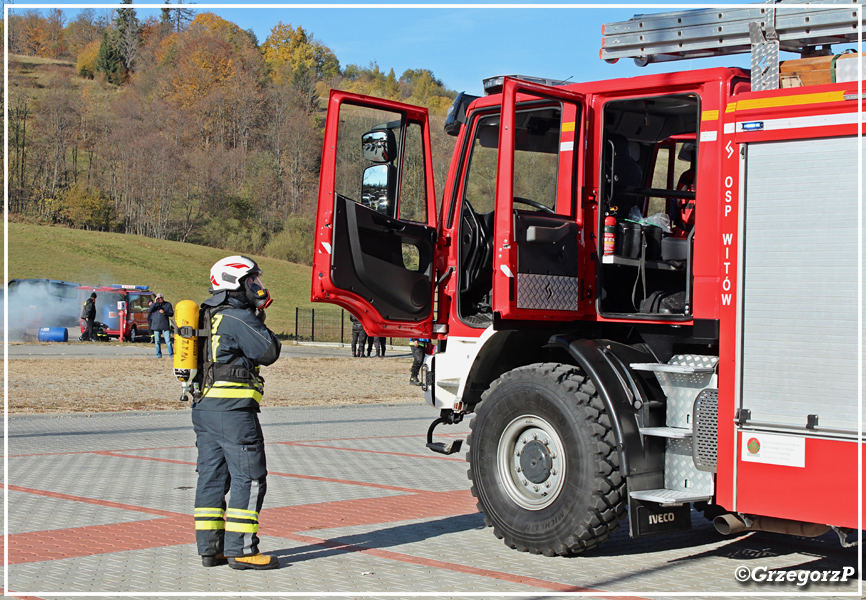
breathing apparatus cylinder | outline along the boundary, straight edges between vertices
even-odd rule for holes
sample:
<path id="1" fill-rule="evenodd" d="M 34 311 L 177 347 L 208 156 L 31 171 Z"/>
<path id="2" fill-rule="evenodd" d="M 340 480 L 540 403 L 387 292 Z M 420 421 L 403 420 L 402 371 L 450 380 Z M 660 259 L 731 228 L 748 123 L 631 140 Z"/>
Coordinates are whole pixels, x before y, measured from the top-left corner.
<path id="1" fill-rule="evenodd" d="M 183 385 L 181 401 L 187 401 L 187 393 L 198 373 L 199 359 L 199 347 L 197 334 L 199 322 L 199 305 L 191 300 L 182 300 L 175 305 L 175 321 L 176 325 L 174 345 L 174 374 Z"/>

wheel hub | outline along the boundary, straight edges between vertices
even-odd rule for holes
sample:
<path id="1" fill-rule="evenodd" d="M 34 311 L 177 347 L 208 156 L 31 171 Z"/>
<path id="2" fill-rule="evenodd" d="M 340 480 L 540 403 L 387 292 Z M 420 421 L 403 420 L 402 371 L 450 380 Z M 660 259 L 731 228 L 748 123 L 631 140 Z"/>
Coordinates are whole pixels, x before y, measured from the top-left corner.
<path id="1" fill-rule="evenodd" d="M 525 445 L 523 450 L 519 458 L 519 463 L 522 471 L 528 480 L 535 484 L 540 484 L 545 482 L 550 476 L 552 460 L 546 446 L 537 440 L 533 440 Z"/>
<path id="2" fill-rule="evenodd" d="M 562 491 L 565 479 L 565 463 L 563 453 L 564 447 L 555 428 L 545 420 L 533 415 L 524 415 L 513 420 L 502 432 L 497 449 L 497 463 L 505 491 L 516 504 L 525 509 L 532 510 L 540 510 L 552 504 Z"/>

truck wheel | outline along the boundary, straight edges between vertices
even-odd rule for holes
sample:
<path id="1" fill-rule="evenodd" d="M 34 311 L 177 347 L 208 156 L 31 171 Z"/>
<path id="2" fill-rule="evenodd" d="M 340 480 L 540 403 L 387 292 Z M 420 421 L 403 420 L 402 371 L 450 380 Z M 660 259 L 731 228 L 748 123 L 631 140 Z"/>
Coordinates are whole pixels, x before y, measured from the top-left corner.
<path id="1" fill-rule="evenodd" d="M 136 342 L 137 340 L 137 327 L 133 326 L 130 331 L 128 338 L 128 341 L 132 342 Z"/>
<path id="2" fill-rule="evenodd" d="M 574 366 L 552 363 L 523 366 L 504 374 L 484 393 L 468 437 L 471 488 L 487 525 L 494 527 L 494 534 L 512 548 L 549 556 L 579 554 L 604 542 L 618 526 L 626 508 L 625 479 L 620 475 L 618 453 L 610 420 L 591 380 Z"/>

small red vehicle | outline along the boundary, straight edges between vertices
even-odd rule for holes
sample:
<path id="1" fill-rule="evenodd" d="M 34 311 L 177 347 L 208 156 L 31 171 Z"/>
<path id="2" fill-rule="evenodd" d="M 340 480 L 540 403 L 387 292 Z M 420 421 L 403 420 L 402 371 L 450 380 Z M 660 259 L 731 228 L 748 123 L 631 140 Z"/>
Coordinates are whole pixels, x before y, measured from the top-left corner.
<path id="1" fill-rule="evenodd" d="M 80 303 L 82 306 L 93 291 L 97 294 L 96 303 L 96 321 L 106 326 L 105 333 L 111 338 L 117 338 L 126 341 L 135 341 L 138 337 L 150 335 L 150 326 L 147 318 L 149 306 L 153 301 L 155 295 L 148 286 L 112 284 L 105 286 L 78 286 Z M 85 331 L 85 325 L 82 319 L 81 324 L 81 332 Z"/>

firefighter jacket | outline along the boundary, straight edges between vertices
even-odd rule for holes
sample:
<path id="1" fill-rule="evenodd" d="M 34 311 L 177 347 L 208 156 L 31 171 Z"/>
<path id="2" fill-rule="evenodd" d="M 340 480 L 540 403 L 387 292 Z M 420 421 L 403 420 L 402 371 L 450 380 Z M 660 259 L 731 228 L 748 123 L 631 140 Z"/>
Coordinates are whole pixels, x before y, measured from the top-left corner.
<path id="1" fill-rule="evenodd" d="M 213 363 L 205 368 L 212 371 L 211 375 L 205 374 L 203 396 L 195 409 L 226 411 L 252 408 L 257 411 L 262 398 L 264 381 L 259 374 L 259 366 L 272 364 L 280 357 L 281 343 L 256 315 L 254 309 L 244 301 L 222 292 L 202 303 L 202 309 L 215 308 L 216 312 L 212 314 L 209 324 L 202 324 L 211 330 L 203 350 L 207 352 L 206 363 Z"/>
<path id="2" fill-rule="evenodd" d="M 81 315 L 81 318 L 86 319 L 94 320 L 96 315 L 95 299 L 91 298 L 88 298 L 83 307 Z"/>

